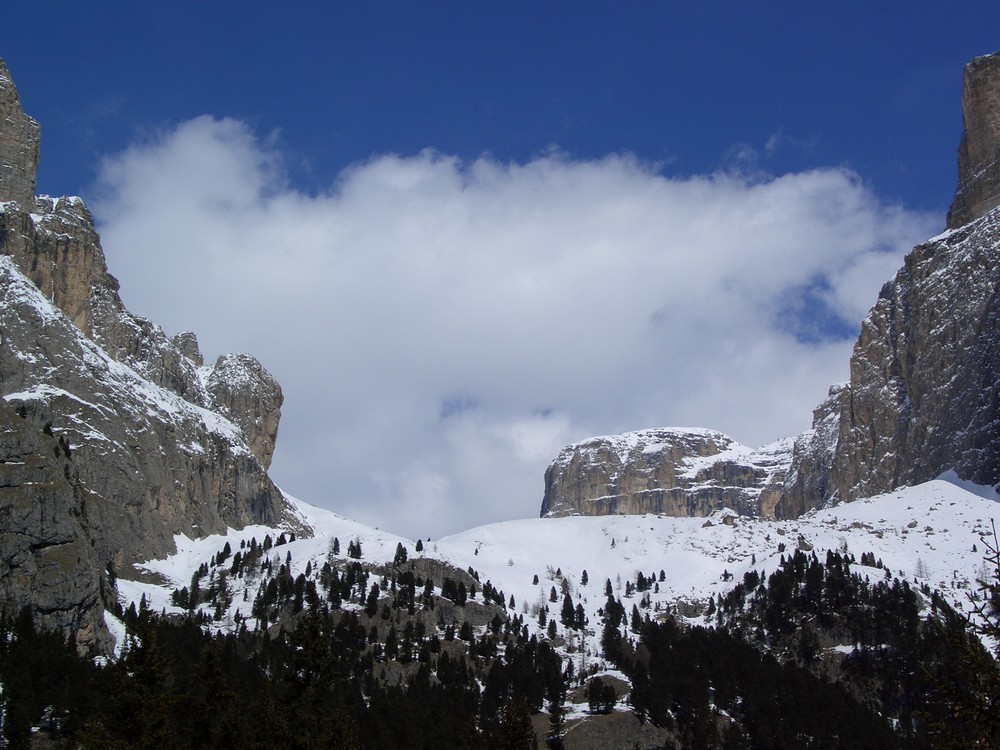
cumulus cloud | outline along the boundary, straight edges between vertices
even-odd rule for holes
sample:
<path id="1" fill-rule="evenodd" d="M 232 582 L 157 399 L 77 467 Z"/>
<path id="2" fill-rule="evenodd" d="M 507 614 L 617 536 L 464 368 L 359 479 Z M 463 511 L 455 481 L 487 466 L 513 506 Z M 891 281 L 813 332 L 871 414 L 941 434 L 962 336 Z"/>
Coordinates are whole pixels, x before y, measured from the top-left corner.
<path id="1" fill-rule="evenodd" d="M 524 163 L 504 163 L 485 157 L 468 163 L 432 150 L 409 156 L 382 154 L 344 170 L 323 194 L 307 195 L 286 183 L 280 151 L 239 122 L 202 116 L 104 161 L 95 209 L 112 272 L 120 277 L 125 304 L 173 332 L 195 330 L 207 356 L 240 349 L 256 354 L 281 382 L 287 396 L 272 474 L 287 491 L 360 520 L 415 537 L 438 536 L 480 523 L 538 514 L 544 468 L 564 444 L 593 435 L 663 425 L 713 426 L 752 446 L 803 430 L 830 383 L 845 380 L 854 330 L 907 249 L 934 231 L 934 219 L 882 203 L 849 170 L 821 169 L 769 178 L 731 172 L 674 179 L 628 154 L 581 162 L 552 152 Z"/>

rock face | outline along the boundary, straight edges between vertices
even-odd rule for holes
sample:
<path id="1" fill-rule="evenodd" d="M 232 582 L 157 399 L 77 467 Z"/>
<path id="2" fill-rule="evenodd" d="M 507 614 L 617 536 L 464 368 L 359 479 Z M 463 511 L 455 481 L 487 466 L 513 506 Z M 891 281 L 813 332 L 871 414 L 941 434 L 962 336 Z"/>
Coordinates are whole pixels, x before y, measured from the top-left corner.
<path id="1" fill-rule="evenodd" d="M 914 248 L 893 281 L 885 285 L 863 325 L 851 359 L 851 380 L 813 427 L 823 438 L 801 441 L 813 447 L 817 460 L 796 456 L 793 479 L 780 504 L 779 515 L 789 516 L 834 500 L 853 500 L 928 480 L 954 469 L 960 478 L 995 487 L 1000 486 L 1000 311 L 1000 210 L 994 210 L 971 224 Z"/>
<path id="2" fill-rule="evenodd" d="M 1000 52 L 977 58 L 965 66 L 962 96 L 963 122 L 964 126 L 959 148 L 959 177 L 957 190 L 949 212 L 947 224 L 949 228 L 956 229 L 982 216 L 1000 204 Z"/>
<path id="3" fill-rule="evenodd" d="M 866 497 L 932 479 L 952 469 L 960 478 L 1000 489 L 1000 296 L 1000 53 L 976 59 L 966 67 L 962 95 L 965 127 L 960 148 L 958 188 L 949 216 L 950 231 L 911 250 L 894 279 L 883 286 L 878 299 L 865 321 L 851 357 L 850 382 L 815 412 L 813 430 L 797 439 L 790 480 L 774 513 L 787 518 L 830 502 Z"/>
<path id="4" fill-rule="evenodd" d="M 674 516 L 706 516 L 724 507 L 749 515 L 760 513 L 761 503 L 770 504 L 790 461 L 791 440 L 753 451 L 716 431 L 685 429 L 658 429 L 595 438 L 566 447 L 546 471 L 541 516 L 634 514 L 653 513 Z"/>
<path id="5" fill-rule="evenodd" d="M 841 418 L 850 396 L 850 388 L 845 385 L 837 385 L 830 388 L 827 400 L 813 411 L 812 429 L 794 438 L 791 465 L 784 484 L 774 498 L 775 502 L 771 507 L 762 509 L 765 516 L 772 518 L 795 518 L 811 509 L 825 504 L 838 494 L 836 454 L 840 432 Z"/>
<path id="6" fill-rule="evenodd" d="M 267 475 L 280 420 L 281 388 L 257 360 L 247 354 L 221 356 L 213 366 L 205 366 L 194 333 L 182 333 L 170 339 L 156 324 L 127 312 L 118 295 L 118 281 L 109 273 L 93 221 L 81 199 L 32 196 L 37 148 L 37 124 L 23 115 L 7 71 L 0 62 L 0 102 L 5 109 L 0 124 L 1 159 L 10 166 L 0 176 L 0 214 L 0 397 L 21 415 L 18 419 L 37 433 L 44 429 L 72 448 L 72 481 L 54 501 L 38 498 L 38 509 L 27 513 L 25 482 L 15 505 L 8 495 L 0 510 L 23 520 L 19 540 L 49 533 L 31 525 L 51 517 L 44 503 L 63 503 L 59 514 L 78 517 L 80 527 L 52 526 L 57 537 L 90 540 L 94 561 L 82 555 L 79 575 L 88 580 L 87 597 L 80 598 L 82 582 L 68 579 L 54 588 L 76 614 L 61 626 L 76 629 L 101 617 L 91 594 L 109 563 L 121 572 L 134 563 L 174 552 L 174 534 L 198 536 L 255 523 L 297 527 L 281 493 Z M 65 510 L 82 504 L 81 498 L 100 498 L 100 502 L 86 501 L 86 512 Z M 34 134 L 27 150 L 8 145 Z M 41 558 L 18 565 L 22 571 L 43 565 Z M 48 548 L 32 541 L 17 554 Z M 42 612 L 41 603 L 27 602 Z"/>
<path id="7" fill-rule="evenodd" d="M 1000 57 L 999 53 L 975 60 L 966 67 L 963 94 L 965 128 L 960 149 L 959 185 L 949 218 L 950 231 L 913 249 L 894 279 L 885 285 L 864 323 L 850 361 L 850 383 L 832 388 L 828 400 L 815 410 L 812 429 L 792 440 L 789 454 L 767 467 L 747 448 L 733 449 L 723 436 L 705 431 L 662 439 L 653 431 L 591 440 L 565 449 L 548 470 L 542 515 L 660 512 L 700 516 L 721 502 L 741 512 L 789 518 L 833 502 L 855 500 L 932 479 L 952 470 L 961 478 L 1000 489 L 1000 293 Z"/>
<path id="8" fill-rule="evenodd" d="M 252 453 L 266 469 L 270 466 L 275 446 L 283 397 L 279 384 L 255 358 L 245 354 L 221 355 L 212 369 L 206 370 L 205 386 L 215 411 L 227 418 L 239 427 L 249 444 Z"/>
<path id="9" fill-rule="evenodd" d="M 31 206 L 34 199 L 36 172 L 39 154 L 40 130 L 38 122 L 26 115 L 22 110 L 18 96 L 5 63 L 0 58 L 0 201 L 18 201 L 24 206 Z"/>
<path id="10" fill-rule="evenodd" d="M 100 549 L 90 530 L 95 516 L 101 514 L 104 499 L 88 490 L 78 481 L 71 456 L 56 438 L 41 431 L 0 400 L 0 577 L 0 611 L 15 613 L 26 605 L 30 606 L 39 625 L 72 634 L 78 647 L 85 651 L 108 651 L 112 641 L 103 621 L 103 600 L 112 590 Z"/>

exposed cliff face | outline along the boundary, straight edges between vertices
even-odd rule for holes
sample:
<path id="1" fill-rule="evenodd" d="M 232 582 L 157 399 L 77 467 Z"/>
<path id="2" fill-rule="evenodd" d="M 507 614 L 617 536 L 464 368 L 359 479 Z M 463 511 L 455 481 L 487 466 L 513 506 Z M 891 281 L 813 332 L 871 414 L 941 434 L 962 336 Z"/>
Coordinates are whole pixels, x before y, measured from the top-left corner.
<path id="1" fill-rule="evenodd" d="M 779 506 L 779 515 L 790 516 L 834 500 L 851 500 L 926 481 L 953 469 L 961 478 L 1000 488 L 1000 299 L 1000 210 L 995 210 L 970 225 L 914 248 L 893 281 L 886 284 L 864 323 L 851 358 L 851 382 L 837 397 L 836 409 L 824 413 L 813 427 L 825 436 L 810 443 L 818 447 L 818 461 L 796 454 L 793 480 Z"/>
<path id="2" fill-rule="evenodd" d="M 1000 284 L 1000 57 L 1000 53 L 974 60 L 966 67 L 963 94 L 965 128 L 960 149 L 958 190 L 948 219 L 952 230 L 913 249 L 895 278 L 885 285 L 864 323 L 850 361 L 850 383 L 832 388 L 828 400 L 815 410 L 812 429 L 794 439 L 789 466 L 767 473 L 749 453 L 739 460 L 739 472 L 725 456 L 732 449 L 715 439 L 680 441 L 686 447 L 620 449 L 630 436 L 596 439 L 565 449 L 547 471 L 543 515 L 655 512 L 700 515 L 720 502 L 745 512 L 788 518 L 835 501 L 859 499 L 929 480 L 953 469 L 961 478 L 1000 488 Z M 714 454 L 718 463 L 694 479 L 687 466 Z"/>
<path id="3" fill-rule="evenodd" d="M 297 525 L 281 493 L 267 475 L 280 419 L 281 388 L 260 363 L 248 355 L 227 355 L 206 368 L 194 334 L 184 333 L 170 339 L 158 326 L 127 311 L 118 295 L 118 281 L 109 273 L 92 218 L 80 198 L 31 197 L 37 153 L 37 123 L 23 116 L 12 82 L 0 62 L 0 145 L 0 158 L 7 166 L 0 176 L 0 247 L 0 397 L 19 412 L 10 448 L 25 434 L 47 430 L 72 448 L 72 473 L 52 485 L 53 497 L 12 475 L 19 492 L 0 495 L 0 512 L 17 524 L 16 538 L 6 536 L 0 551 L 20 571 L 51 569 L 45 549 L 71 550 L 85 544 L 92 552 L 81 555 L 77 573 L 47 587 L 70 614 L 51 621 L 82 634 L 101 647 L 107 639 L 94 629 L 101 618 L 100 602 L 92 596 L 110 562 L 121 571 L 134 562 L 172 553 L 174 534 L 199 536 L 253 523 Z M 22 587 L 24 576 L 20 572 L 0 585 L 7 607 L 19 601 L 49 612 L 39 598 L 50 594 Z M 34 133 L 34 146 L 25 150 L 9 145 Z"/>
<path id="4" fill-rule="evenodd" d="M 174 533 L 201 535 L 251 523 L 280 523 L 284 509 L 282 498 L 238 426 L 221 414 L 185 400 L 175 392 L 149 381 L 134 369 L 118 361 L 78 330 L 15 266 L 11 259 L 0 256 L 0 329 L 4 334 L 0 353 L 0 391 L 7 402 L 21 409 L 37 429 L 48 423 L 72 445 L 82 483 L 112 502 L 112 516 L 101 520 L 104 536 L 118 566 L 172 551 Z M 221 393 L 244 393 L 252 387 L 238 383 L 217 389 Z"/>
<path id="5" fill-rule="evenodd" d="M 266 470 L 273 454 L 283 398 L 279 385 L 254 358 L 246 354 L 221 356 L 215 366 L 205 369 L 195 334 L 187 332 L 171 339 L 154 323 L 127 312 L 120 298 L 118 281 L 109 272 L 91 216 L 81 198 L 35 198 L 30 213 L 17 203 L 5 203 L 0 210 L 0 253 L 12 258 L 21 272 L 88 337 L 97 343 L 106 353 L 156 385 L 173 392 L 192 404 L 224 414 L 244 428 L 253 452 Z"/>
<path id="6" fill-rule="evenodd" d="M 283 397 L 279 384 L 255 358 L 245 354 L 221 355 L 212 368 L 203 369 L 205 386 L 214 410 L 238 426 L 249 444 L 252 453 L 266 469 L 270 466 L 275 446 Z"/>
<path id="7" fill-rule="evenodd" d="M 794 438 L 791 465 L 784 484 L 775 495 L 773 506 L 764 509 L 763 516 L 779 518 L 795 518 L 811 509 L 825 504 L 838 495 L 838 481 L 836 453 L 840 436 L 841 416 L 850 397 L 850 390 L 845 384 L 831 387 L 826 401 L 814 410 L 811 429 Z"/>
<path id="8" fill-rule="evenodd" d="M 849 384 L 816 412 L 813 430 L 798 439 L 790 481 L 775 512 L 789 517 L 836 500 L 851 500 L 922 482 L 953 469 L 961 478 L 1000 488 L 1000 303 L 1000 53 L 976 59 L 966 67 L 962 95 L 965 128 L 959 150 L 959 182 L 948 220 L 951 231 L 914 248 L 893 280 L 886 283 L 864 323 L 851 357 Z"/>
<path id="9" fill-rule="evenodd" d="M 761 503 L 770 504 L 790 459 L 790 440 L 753 451 L 722 434 L 709 430 L 659 429 L 591 439 L 565 448 L 546 471 L 541 516 L 634 514 L 651 513 L 673 516 L 706 516 L 724 507 L 749 515 L 760 513 Z"/>
<path id="10" fill-rule="evenodd" d="M 4 61 L 0 58 L 0 201 L 17 201 L 26 207 L 31 206 L 34 201 L 36 173 L 39 153 L 40 129 L 38 122 L 27 116 L 22 110 L 18 95 Z"/>
<path id="11" fill-rule="evenodd" d="M 72 634 L 79 649 L 107 651 L 111 644 L 111 637 L 104 624 L 102 594 L 108 594 L 112 587 L 105 570 L 103 551 L 89 530 L 95 513 L 99 515 L 105 500 L 84 487 L 77 479 L 73 462 L 57 439 L 40 431 L 0 400 L 0 611 L 17 612 L 27 603 L 40 625 Z"/>
<path id="12" fill-rule="evenodd" d="M 959 176 L 957 190 L 948 215 L 947 227 L 956 229 L 982 216 L 1000 204 L 1000 52 L 977 58 L 965 67 L 962 93 L 963 131 L 960 143 L 958 164 Z"/>

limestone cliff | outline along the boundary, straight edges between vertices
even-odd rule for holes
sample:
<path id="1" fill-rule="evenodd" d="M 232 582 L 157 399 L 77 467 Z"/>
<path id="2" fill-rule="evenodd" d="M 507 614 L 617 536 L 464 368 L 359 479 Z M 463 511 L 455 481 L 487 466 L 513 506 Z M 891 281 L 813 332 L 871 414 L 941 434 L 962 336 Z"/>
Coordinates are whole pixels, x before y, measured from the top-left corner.
<path id="1" fill-rule="evenodd" d="M 51 500 L 39 495 L 32 511 L 30 483 L 14 481 L 19 493 L 0 496 L 0 513 L 19 521 L 21 532 L 0 539 L 0 558 L 21 571 L 44 568 L 37 539 L 49 533 L 32 524 L 61 519 L 53 528 L 64 550 L 72 537 L 91 548 L 90 557 L 81 555 L 78 574 L 67 574 L 50 588 L 60 600 L 76 602 L 60 626 L 76 630 L 101 618 L 92 594 L 109 563 L 121 571 L 133 563 L 173 552 L 175 534 L 198 536 L 255 523 L 297 525 L 281 493 L 267 475 L 280 420 L 281 388 L 263 366 L 250 355 L 228 355 L 205 367 L 194 333 L 168 337 L 158 325 L 127 312 L 119 297 L 117 280 L 109 273 L 92 218 L 80 198 L 33 197 L 38 125 L 24 115 L 6 67 L 0 62 L 0 214 L 0 397 L 19 414 L 17 436 L 46 430 L 72 453 L 72 481 Z M 28 590 L 0 583 L 0 607 L 8 608 L 24 594 L 40 613 L 43 608 Z M 99 632 L 91 640 L 100 647 L 107 639 Z M 31 141 L 19 149 L 18 138 Z"/>
<path id="2" fill-rule="evenodd" d="M 700 515 L 722 503 L 746 513 L 792 518 L 829 503 L 867 497 L 931 479 L 953 470 L 960 478 L 1000 488 L 1000 288 L 1000 57 L 999 53 L 975 60 L 966 67 L 962 98 L 965 126 L 960 149 L 958 187 L 949 217 L 950 231 L 911 250 L 894 279 L 885 285 L 862 327 L 850 361 L 850 383 L 832 388 L 828 400 L 815 410 L 812 429 L 794 439 L 784 466 L 765 470 L 746 448 L 734 464 L 727 439 L 705 431 L 659 441 L 627 435 L 591 440 L 565 449 L 547 471 L 543 515 L 655 512 Z"/>
<path id="3" fill-rule="evenodd" d="M 39 154 L 40 132 L 39 124 L 23 112 L 17 92 L 5 63 L 0 58 L 0 127 L 0 201 L 18 201 L 24 206 L 30 206 L 34 201 L 36 173 Z"/>
<path id="4" fill-rule="evenodd" d="M 1000 296 L 1000 53 L 975 59 L 965 69 L 962 98 L 965 127 L 960 147 L 958 185 L 948 220 L 950 231 L 911 250 L 894 279 L 885 284 L 864 323 L 850 360 L 850 382 L 815 414 L 814 429 L 798 440 L 790 479 L 775 513 L 788 517 L 830 502 L 870 496 L 931 479 L 953 469 L 960 478 L 1000 488 Z"/>
<path id="5" fill-rule="evenodd" d="M 963 128 L 959 149 L 958 169 L 959 173 L 957 190 L 947 218 L 947 228 L 956 229 L 982 216 L 1000 204 L 1000 51 L 991 55 L 976 58 L 965 67 L 962 94 Z"/>
<path id="6" fill-rule="evenodd" d="M 739 444 L 721 433 L 710 430 L 677 428 L 648 430 L 592 439 L 566 447 L 546 471 L 541 516 L 633 514 L 652 513 L 673 516 L 706 516 L 723 507 L 748 515 L 758 514 L 762 503 L 773 504 L 772 498 L 788 466 L 791 443 L 786 441 L 755 450 Z"/>
<path id="7" fill-rule="evenodd" d="M 778 507 L 778 515 L 791 516 L 835 500 L 855 500 L 931 479 L 953 469 L 961 478 L 1000 488 L 1000 311 L 1000 209 L 995 209 L 973 223 L 914 248 L 893 280 L 885 285 L 866 319 L 851 358 L 851 382 L 837 395 L 835 407 L 817 418 L 813 431 L 823 431 L 823 438 L 803 440 L 821 460 L 811 460 L 807 451 L 795 456 L 792 478 Z"/>
<path id="8" fill-rule="evenodd" d="M 112 585 L 101 548 L 90 530 L 94 518 L 100 516 L 106 501 L 83 486 L 76 475 L 74 463 L 65 443 L 37 428 L 0 400 L 0 611 L 16 612 L 26 605 L 31 608 L 38 624 L 71 634 L 81 650 L 107 651 L 112 641 L 103 621 L 104 598 L 112 595 Z"/>

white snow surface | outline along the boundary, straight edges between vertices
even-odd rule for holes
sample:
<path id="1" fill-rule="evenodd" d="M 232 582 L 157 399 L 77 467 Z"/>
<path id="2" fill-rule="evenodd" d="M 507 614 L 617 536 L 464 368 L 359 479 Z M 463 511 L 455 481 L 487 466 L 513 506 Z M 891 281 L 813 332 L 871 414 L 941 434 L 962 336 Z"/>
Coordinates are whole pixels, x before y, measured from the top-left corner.
<path id="1" fill-rule="evenodd" d="M 970 611 L 969 595 L 985 575 L 982 536 L 991 531 L 990 521 L 1000 514 L 1000 504 L 942 479 L 810 513 L 796 520 L 774 521 L 742 517 L 723 509 L 708 518 L 678 518 L 653 515 L 541 518 L 505 521 L 475 528 L 435 541 L 425 540 L 423 553 L 415 552 L 415 542 L 345 518 L 286 496 L 293 509 L 314 529 L 314 536 L 272 548 L 268 554 L 279 563 L 291 555 L 293 577 L 304 571 L 308 561 L 316 571 L 327 558 L 332 538 L 339 537 L 342 557 L 349 541 L 361 541 L 364 563 L 390 563 L 400 542 L 412 558 L 422 555 L 442 560 L 462 569 L 474 568 L 480 579 L 515 599 L 515 611 L 523 614 L 529 627 L 537 628 L 538 608 L 548 606 L 551 616 L 558 618 L 564 578 L 576 603 L 582 603 L 589 619 L 587 638 L 595 643 L 600 621 L 597 611 L 604 603 L 607 580 L 628 609 L 648 595 L 650 616 L 679 601 L 696 602 L 726 592 L 750 570 L 771 573 L 798 546 L 811 546 L 822 562 L 827 550 L 846 551 L 856 558 L 854 570 L 879 581 L 885 571 L 860 566 L 861 553 L 870 552 L 901 580 L 929 584 L 961 611 Z M 161 574 L 168 583 L 162 586 L 119 579 L 119 591 L 125 606 L 145 595 L 152 609 L 180 613 L 169 601 L 171 589 L 189 585 L 193 572 L 229 542 L 235 554 L 241 540 L 275 538 L 282 531 L 258 525 L 196 540 L 179 534 L 175 556 L 143 564 L 144 570 Z M 250 579 L 232 581 L 248 589 L 246 602 L 238 589 L 227 614 L 213 626 L 221 631 L 234 626 L 236 611 L 247 617 L 260 581 Z M 661 570 L 665 573 L 657 591 L 625 598 L 625 585 L 639 574 L 658 577 Z M 552 586 L 557 590 L 558 603 L 548 602 Z M 584 570 L 590 582 L 581 583 Z"/>

